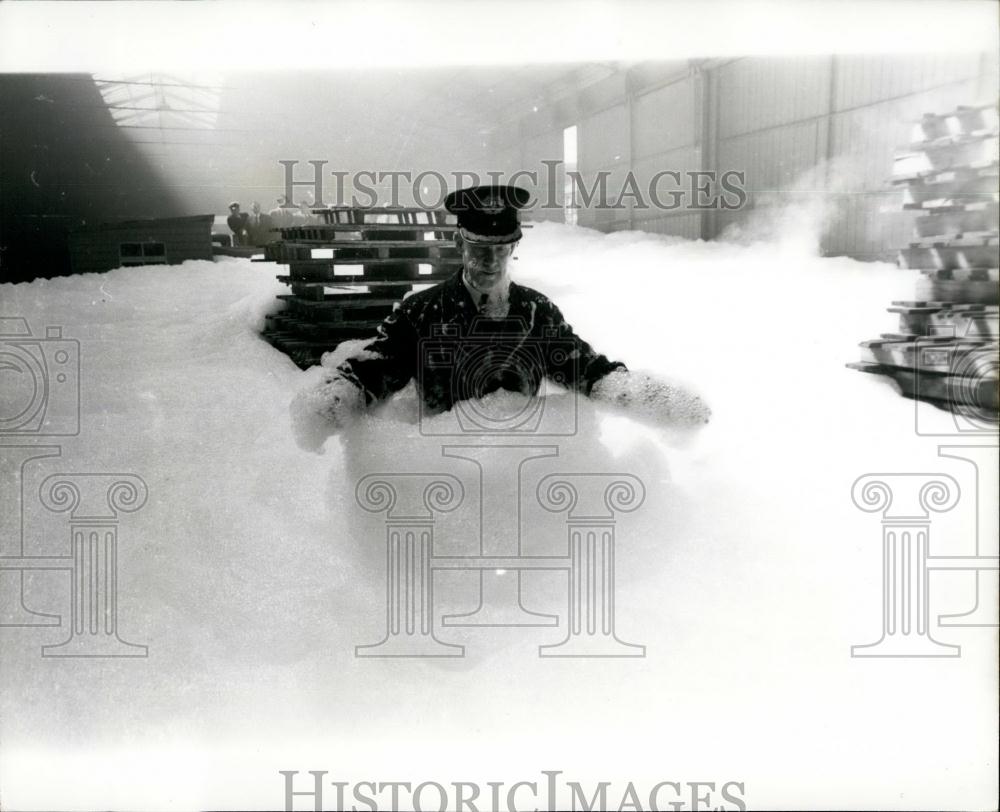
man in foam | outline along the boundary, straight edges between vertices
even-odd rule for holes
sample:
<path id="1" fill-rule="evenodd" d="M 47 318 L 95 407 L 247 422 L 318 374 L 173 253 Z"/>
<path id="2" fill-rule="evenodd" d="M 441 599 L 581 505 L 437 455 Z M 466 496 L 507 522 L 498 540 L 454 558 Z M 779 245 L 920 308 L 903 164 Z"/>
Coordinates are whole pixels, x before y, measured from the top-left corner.
<path id="1" fill-rule="evenodd" d="M 536 396 L 545 377 L 597 401 L 611 403 L 646 421 L 672 426 L 706 424 L 710 411 L 697 396 L 641 373 L 630 372 L 622 362 L 609 360 L 576 335 L 556 305 L 541 293 L 510 280 L 508 264 L 522 234 L 518 213 L 529 201 L 528 191 L 514 186 L 481 186 L 454 191 L 446 199 L 445 208 L 457 218 L 456 242 L 461 248 L 463 265 L 450 279 L 405 298 L 378 328 L 377 336 L 335 368 L 326 370 L 320 385 L 299 394 L 292 405 L 292 427 L 300 447 L 318 451 L 327 437 L 350 424 L 358 415 L 415 380 L 426 413 L 446 412 L 459 401 L 482 397 L 500 389 Z M 444 349 L 444 363 L 434 363 L 435 350 Z M 462 350 L 472 362 L 462 365 Z"/>

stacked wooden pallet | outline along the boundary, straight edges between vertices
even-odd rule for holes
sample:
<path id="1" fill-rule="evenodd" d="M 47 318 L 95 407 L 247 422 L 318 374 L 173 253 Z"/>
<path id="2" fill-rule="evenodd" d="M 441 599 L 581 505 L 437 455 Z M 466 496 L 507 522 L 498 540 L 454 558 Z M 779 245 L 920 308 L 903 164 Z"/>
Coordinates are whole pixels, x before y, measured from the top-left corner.
<path id="1" fill-rule="evenodd" d="M 962 107 L 946 115 L 927 115 L 916 125 L 911 145 L 895 158 L 892 182 L 903 190 L 903 209 L 920 212 L 914 226 L 914 240 L 897 255 L 900 268 L 920 271 L 915 300 L 893 302 L 888 311 L 899 315 L 899 331 L 861 344 L 864 358 L 848 367 L 891 377 L 905 395 L 932 401 L 952 410 L 998 411 L 998 398 L 1000 271 L 1000 227 L 998 219 L 998 107 L 994 106 Z"/>
<path id="2" fill-rule="evenodd" d="M 345 339 L 373 336 L 378 325 L 404 295 L 419 285 L 439 282 L 449 277 L 462 263 L 453 239 L 457 226 L 446 212 L 412 208 L 371 208 L 339 207 L 313 210 L 323 223 L 279 229 L 281 239 L 266 246 L 266 260 L 288 266 L 288 273 L 277 278 L 290 286 L 290 293 L 278 297 L 287 303 L 283 312 L 269 317 L 264 337 L 303 368 L 319 363 L 321 356 Z"/>

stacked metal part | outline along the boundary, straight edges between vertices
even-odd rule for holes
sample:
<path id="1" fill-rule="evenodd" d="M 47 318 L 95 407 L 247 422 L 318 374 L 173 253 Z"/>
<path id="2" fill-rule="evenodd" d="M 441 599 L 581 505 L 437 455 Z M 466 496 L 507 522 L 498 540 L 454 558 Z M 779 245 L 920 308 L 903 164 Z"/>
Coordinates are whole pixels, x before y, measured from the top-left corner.
<path id="1" fill-rule="evenodd" d="M 998 219 L 998 166 L 1000 162 L 998 110 L 997 106 L 962 107 L 945 115 L 927 114 L 915 125 L 911 145 L 894 160 L 892 183 L 902 189 L 903 209 L 918 211 L 912 243 L 898 252 L 899 268 L 919 271 L 914 300 L 893 302 L 888 311 L 899 315 L 899 330 L 862 343 L 862 362 L 849 364 L 850 368 L 891 377 L 904 395 L 932 401 L 953 411 L 972 410 L 980 414 L 997 413 L 998 397 L 1000 273 L 1000 223 Z"/>

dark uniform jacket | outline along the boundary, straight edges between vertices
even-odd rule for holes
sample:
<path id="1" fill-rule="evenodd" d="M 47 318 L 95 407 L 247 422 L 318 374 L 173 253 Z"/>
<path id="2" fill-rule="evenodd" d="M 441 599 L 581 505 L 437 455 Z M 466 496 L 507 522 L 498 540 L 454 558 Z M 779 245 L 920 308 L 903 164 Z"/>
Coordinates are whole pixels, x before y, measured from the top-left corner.
<path id="1" fill-rule="evenodd" d="M 503 319 L 484 317 L 463 282 L 461 268 L 452 278 L 403 300 L 378 328 L 377 336 L 338 367 L 338 373 L 361 388 L 368 403 L 388 397 L 413 379 L 428 411 L 439 412 L 451 409 L 455 402 L 485 395 L 500 388 L 531 395 L 537 394 L 543 377 L 588 395 L 594 384 L 610 371 L 625 364 L 611 361 L 576 335 L 557 307 L 544 295 L 527 287 L 510 282 L 508 315 Z"/>
<path id="2" fill-rule="evenodd" d="M 248 237 L 249 214 L 246 212 L 233 212 L 227 218 L 227 223 L 234 236 L 234 245 L 244 245 Z"/>

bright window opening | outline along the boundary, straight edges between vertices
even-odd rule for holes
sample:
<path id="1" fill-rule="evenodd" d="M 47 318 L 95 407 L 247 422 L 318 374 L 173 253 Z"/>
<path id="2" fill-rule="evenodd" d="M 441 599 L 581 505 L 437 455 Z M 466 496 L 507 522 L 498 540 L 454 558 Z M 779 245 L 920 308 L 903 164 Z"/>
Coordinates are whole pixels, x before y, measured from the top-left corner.
<path id="1" fill-rule="evenodd" d="M 564 129 L 563 135 L 564 191 L 564 223 L 571 225 L 577 225 L 577 217 L 578 213 L 575 178 L 571 173 L 577 172 L 577 150 L 578 140 L 577 126 L 573 125 Z"/>

